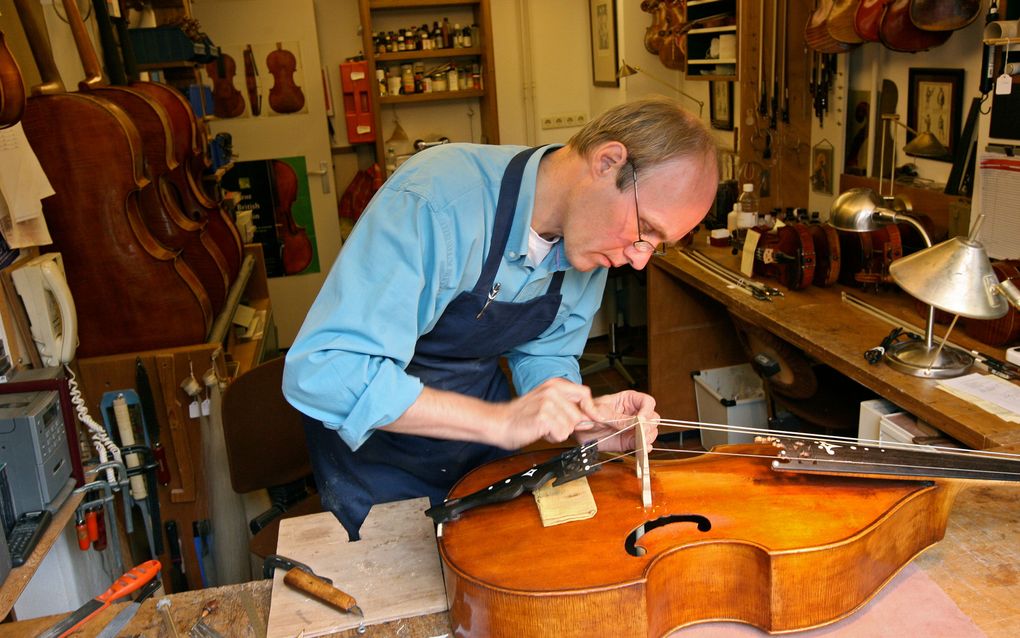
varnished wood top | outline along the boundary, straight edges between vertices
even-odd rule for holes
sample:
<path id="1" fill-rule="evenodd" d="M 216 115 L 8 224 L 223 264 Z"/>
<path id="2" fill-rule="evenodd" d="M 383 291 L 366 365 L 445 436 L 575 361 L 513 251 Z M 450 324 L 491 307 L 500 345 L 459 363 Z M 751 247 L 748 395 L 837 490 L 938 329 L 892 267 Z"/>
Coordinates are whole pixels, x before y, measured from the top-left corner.
<path id="1" fill-rule="evenodd" d="M 914 325 L 923 327 L 925 319 L 916 312 L 911 298 L 888 287 L 884 292 L 868 292 L 840 285 L 824 288 L 812 286 L 800 291 L 784 291 L 785 296 L 770 303 L 759 301 L 704 271 L 701 267 L 674 251 L 667 256 L 653 259 L 648 267 L 678 279 L 723 304 L 729 312 L 775 334 L 817 359 L 867 387 L 949 435 L 976 449 L 988 449 L 1001 446 L 1020 448 L 1020 427 L 992 415 L 937 388 L 936 381 L 905 375 L 884 364 L 870 366 L 863 356 L 864 351 L 879 345 L 892 328 L 889 324 L 842 301 L 841 292 L 846 292 Z M 963 347 L 979 351 L 1005 361 L 1005 351 L 975 341 L 959 330 L 954 330 L 949 339 Z M 728 249 L 708 247 L 699 235 L 696 249 L 733 270 L 738 270 L 737 258 Z M 944 334 L 945 326 L 935 326 L 936 338 Z M 650 298 L 650 314 L 654 313 L 654 301 Z M 781 288 L 775 281 L 764 281 L 770 285 Z"/>

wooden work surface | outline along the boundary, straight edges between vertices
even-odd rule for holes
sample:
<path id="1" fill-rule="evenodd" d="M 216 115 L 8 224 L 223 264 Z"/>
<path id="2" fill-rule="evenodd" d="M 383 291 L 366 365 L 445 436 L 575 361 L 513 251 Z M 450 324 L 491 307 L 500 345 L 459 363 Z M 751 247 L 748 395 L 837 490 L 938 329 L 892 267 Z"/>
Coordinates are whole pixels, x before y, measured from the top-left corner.
<path id="1" fill-rule="evenodd" d="M 715 277 L 677 251 L 650 261 L 648 268 L 649 391 L 656 398 L 658 412 L 668 418 L 697 420 L 691 372 L 748 361 L 734 335 L 728 312 L 770 332 L 974 449 L 988 449 L 1000 446 L 1020 448 L 1020 428 L 936 388 L 936 381 L 903 374 L 884 364 L 869 365 L 862 353 L 878 345 L 893 327 L 887 323 L 841 300 L 844 291 L 912 324 L 923 327 L 926 320 L 914 310 L 912 299 L 888 287 L 884 292 L 869 292 L 837 285 L 826 288 L 812 286 L 800 291 L 788 291 L 773 280 L 761 280 L 784 291 L 785 296 L 770 303 L 760 301 Z M 727 249 L 707 247 L 701 234 L 694 240 L 698 250 L 733 270 L 738 270 L 737 258 Z M 949 339 L 965 348 L 977 350 L 1004 361 L 1005 351 L 978 342 L 955 329 Z M 945 326 L 935 326 L 936 337 L 944 333 Z"/>
<path id="2" fill-rule="evenodd" d="M 967 616 L 990 638 L 1014 638 L 1020 618 L 1020 540 L 1020 487 L 1009 484 L 980 484 L 961 493 L 950 515 L 945 539 L 918 557 L 913 564 L 938 585 Z M 183 636 L 200 615 L 202 607 L 214 599 L 220 606 L 206 620 L 207 624 L 227 637 L 258 637 L 262 635 L 249 625 L 244 598 L 251 597 L 261 622 L 268 617 L 273 584 L 270 579 L 241 584 L 169 595 L 174 615 Z M 451 634 L 448 615 L 444 612 L 417 616 L 369 627 L 363 635 L 352 629 L 326 635 L 344 638 L 433 638 Z M 155 609 L 156 597 L 143 603 L 135 617 L 119 635 L 155 638 L 168 636 Z M 60 620 L 62 616 L 50 617 L 0 625 L 0 638 L 34 636 Z M 94 638 L 122 607 L 122 603 L 114 606 L 73 635 L 80 638 Z M 870 605 L 860 613 L 869 614 Z"/>

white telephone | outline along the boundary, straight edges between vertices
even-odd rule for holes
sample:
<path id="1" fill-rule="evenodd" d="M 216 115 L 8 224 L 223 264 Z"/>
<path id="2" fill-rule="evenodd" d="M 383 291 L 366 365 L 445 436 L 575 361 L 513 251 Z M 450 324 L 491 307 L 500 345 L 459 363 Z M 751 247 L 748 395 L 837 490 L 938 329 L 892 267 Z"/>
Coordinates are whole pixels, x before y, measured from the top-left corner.
<path id="1" fill-rule="evenodd" d="M 12 279 L 25 307 L 30 323 L 33 340 L 46 367 L 59 366 L 72 360 L 77 346 L 77 317 L 72 296 L 65 277 L 61 255 L 57 253 L 47 253 L 34 258 L 12 271 Z"/>

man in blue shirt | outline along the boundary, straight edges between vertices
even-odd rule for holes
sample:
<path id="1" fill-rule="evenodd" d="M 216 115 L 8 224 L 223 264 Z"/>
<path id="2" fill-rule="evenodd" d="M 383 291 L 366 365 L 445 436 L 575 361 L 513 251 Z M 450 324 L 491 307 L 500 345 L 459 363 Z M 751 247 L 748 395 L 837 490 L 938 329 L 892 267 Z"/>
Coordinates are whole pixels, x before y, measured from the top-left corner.
<path id="1" fill-rule="evenodd" d="M 450 144 L 416 154 L 391 176 L 372 200 L 342 250 L 286 358 L 284 395 L 304 416 L 309 449 L 323 505 L 337 516 L 354 541 L 371 504 L 422 496 L 439 504 L 455 481 L 474 467 L 536 441 L 595 440 L 615 432 L 612 420 L 631 415 L 649 419 L 648 440 L 654 440 L 655 400 L 634 390 L 595 398 L 581 382 L 578 361 L 602 296 L 608 268 L 628 265 L 641 270 L 660 244 L 677 241 L 698 224 L 713 202 L 718 181 L 716 147 L 704 125 L 673 101 L 656 98 L 619 105 L 590 122 L 565 144 L 536 148 Z M 631 430 L 600 444 L 600 450 L 633 449 L 635 437 Z M 513 399 L 498 361 L 506 357 L 518 395 Z"/>

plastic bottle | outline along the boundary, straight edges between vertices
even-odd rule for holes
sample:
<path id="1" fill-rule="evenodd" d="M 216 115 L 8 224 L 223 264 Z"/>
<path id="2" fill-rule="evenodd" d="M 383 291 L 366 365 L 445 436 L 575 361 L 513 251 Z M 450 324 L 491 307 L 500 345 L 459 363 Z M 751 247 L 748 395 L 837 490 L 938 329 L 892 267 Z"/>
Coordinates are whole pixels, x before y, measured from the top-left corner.
<path id="1" fill-rule="evenodd" d="M 741 209 L 741 205 L 738 201 L 733 204 L 733 209 L 728 213 L 726 221 L 726 229 L 730 232 L 731 236 L 738 227 L 738 220 Z"/>
<path id="2" fill-rule="evenodd" d="M 743 186 L 743 193 L 738 197 L 738 202 L 741 208 L 741 214 L 738 218 L 738 227 L 749 227 L 758 224 L 759 200 L 757 196 L 754 192 L 754 185 L 746 182 Z"/>
<path id="3" fill-rule="evenodd" d="M 396 155 L 395 150 L 392 146 L 387 149 L 387 154 L 386 158 L 385 167 L 387 175 L 391 175 L 396 169 Z"/>

